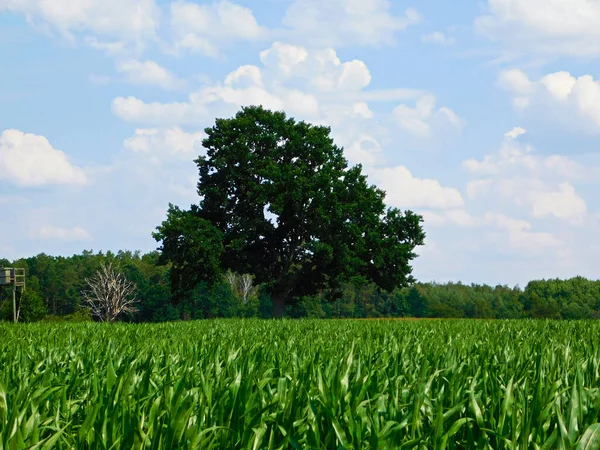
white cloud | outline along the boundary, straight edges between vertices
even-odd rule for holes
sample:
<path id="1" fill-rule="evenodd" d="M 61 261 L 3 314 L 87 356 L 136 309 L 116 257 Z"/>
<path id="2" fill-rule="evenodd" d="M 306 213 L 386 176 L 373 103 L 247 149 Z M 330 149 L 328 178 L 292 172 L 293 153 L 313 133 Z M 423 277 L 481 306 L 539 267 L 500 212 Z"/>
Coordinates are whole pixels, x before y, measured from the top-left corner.
<path id="1" fill-rule="evenodd" d="M 426 229 L 435 233 L 441 230 L 447 230 L 448 225 L 454 225 L 465 230 L 462 235 L 460 230 L 454 229 L 452 233 L 452 241 L 458 244 L 463 249 L 479 253 L 483 251 L 488 255 L 492 250 L 489 243 L 502 253 L 516 254 L 528 257 L 534 256 L 548 252 L 553 252 L 557 255 L 565 249 L 564 244 L 559 238 L 548 232 L 542 232 L 532 231 L 533 225 L 527 221 L 510 217 L 503 213 L 487 212 L 480 216 L 474 216 L 462 208 L 455 208 L 435 212 L 428 210 L 418 212 L 423 216 Z M 457 239 L 459 235 L 467 239 L 463 242 Z"/>
<path id="2" fill-rule="evenodd" d="M 531 146 L 527 145 L 522 146 L 513 144 L 508 132 L 507 135 L 509 140 L 505 141 L 502 145 L 497 155 L 485 155 L 482 161 L 471 158 L 465 161 L 463 165 L 469 172 L 479 175 L 492 175 L 504 173 L 508 171 L 524 171 L 528 173 L 538 171 L 540 164 L 540 160 L 536 156 L 532 155 L 533 149 Z"/>
<path id="3" fill-rule="evenodd" d="M 319 114 L 319 104 L 314 95 L 273 83 L 268 87 L 264 86 L 262 70 L 258 67 L 247 65 L 239 68 L 227 75 L 224 82 L 205 87 L 189 95 L 188 102 L 168 103 L 146 103 L 134 97 L 119 97 L 112 101 L 113 112 L 124 120 L 141 123 L 162 124 L 195 124 L 223 114 L 232 114 L 242 106 L 255 105 L 263 105 L 266 109 L 279 110 L 284 110 L 292 115 L 298 115 L 310 118 L 316 118 Z"/>
<path id="4" fill-rule="evenodd" d="M 104 52 L 110 56 L 120 56 L 128 54 L 128 49 L 125 42 L 121 41 L 107 42 L 99 41 L 96 37 L 92 36 L 87 36 L 84 41 L 93 48 Z"/>
<path id="5" fill-rule="evenodd" d="M 545 177 L 551 179 L 558 179 L 576 181 L 588 180 L 595 176 L 596 169 L 585 166 L 563 155 L 539 156 L 533 146 L 527 143 L 521 144 L 514 140 L 518 137 L 524 135 L 526 131 L 518 126 L 509 132 L 505 133 L 505 139 L 502 143 L 497 154 L 487 154 L 480 160 L 473 158 L 468 159 L 463 162 L 463 166 L 471 173 L 477 175 L 500 175 Z"/>
<path id="6" fill-rule="evenodd" d="M 501 230 L 506 234 L 495 234 L 491 233 L 490 236 L 499 244 L 499 248 L 503 248 L 527 255 L 534 255 L 542 253 L 548 250 L 556 250 L 561 247 L 562 243 L 559 239 L 550 233 L 546 232 L 533 232 L 531 223 L 527 221 L 511 218 L 503 214 L 495 213 L 486 213 L 484 217 L 490 226 Z"/>
<path id="7" fill-rule="evenodd" d="M 427 179 L 415 178 L 407 168 L 403 166 L 397 166 L 388 168 L 367 168 L 366 172 L 371 180 L 380 188 L 386 192 L 386 203 L 392 206 L 403 208 L 423 208 L 446 209 L 459 208 L 464 205 L 464 201 L 459 191 L 453 188 L 441 186 L 437 180 L 431 179 Z"/>
<path id="8" fill-rule="evenodd" d="M 426 225 L 431 226 L 438 227 L 450 224 L 456 225 L 460 227 L 469 228 L 481 226 L 483 224 L 481 219 L 472 215 L 463 208 L 454 208 L 450 209 L 435 212 L 430 210 L 418 211 L 423 217 Z"/>
<path id="9" fill-rule="evenodd" d="M 293 0 L 286 13 L 282 23 L 290 30 L 284 35 L 288 40 L 294 37 L 301 42 L 319 46 L 332 47 L 355 45 L 369 45 L 394 44 L 396 33 L 404 30 L 410 25 L 416 23 L 421 19 L 419 15 L 414 9 L 408 8 L 401 17 L 394 15 L 391 11 L 391 2 L 387 0 Z"/>
<path id="10" fill-rule="evenodd" d="M 576 78 L 568 72 L 564 71 L 549 74 L 534 82 L 523 72 L 516 69 L 500 72 L 499 81 L 500 86 L 514 95 L 513 103 L 520 109 L 534 109 L 542 114 L 551 115 L 563 123 L 581 128 L 580 124 L 573 120 L 574 115 L 586 120 L 587 128 L 597 132 L 600 131 L 600 81 L 596 81 L 591 75 L 584 75 Z"/>
<path id="11" fill-rule="evenodd" d="M 526 134 L 526 130 L 524 128 L 520 127 L 515 127 L 510 131 L 506 133 L 505 132 L 505 136 L 512 139 L 515 139 L 520 136 Z"/>
<path id="12" fill-rule="evenodd" d="M 380 143 L 372 136 L 362 133 L 352 145 L 344 149 L 344 156 L 348 159 L 351 164 L 361 164 L 368 166 L 376 165 L 380 159 L 382 150 Z"/>
<path id="13" fill-rule="evenodd" d="M 74 43 L 79 37 L 90 46 L 113 56 L 129 55 L 133 52 L 139 55 L 150 43 L 158 44 L 164 52 L 179 55 L 190 52 L 212 57 L 221 56 L 223 50 L 238 42 L 279 40 L 323 48 L 347 45 L 389 45 L 395 43 L 395 35 L 421 19 L 419 15 L 413 8 L 407 8 L 401 16 L 392 13 L 390 0 L 292 0 L 283 17 L 282 26 L 270 28 L 260 25 L 251 9 L 229 0 L 216 0 L 212 2 L 199 2 L 183 0 L 175 0 L 162 7 L 154 0 L 81 0 L 73 3 L 66 0 L 0 0 L 0 12 L 6 10 L 24 15 L 33 26 L 51 34 L 57 34 Z"/>
<path id="14" fill-rule="evenodd" d="M 222 0 L 211 4 L 203 5 L 182 0 L 178 0 L 170 4 L 170 26 L 174 36 L 173 51 L 178 52 L 183 50 L 200 53 L 209 56 L 217 56 L 222 46 L 231 44 L 237 40 L 251 40 L 258 39 L 266 33 L 265 29 L 259 26 L 251 10 L 226 0 Z"/>
<path id="15" fill-rule="evenodd" d="M 176 89 L 183 85 L 182 81 L 178 79 L 166 69 L 155 62 L 150 60 L 140 61 L 133 59 L 129 59 L 118 62 L 116 67 L 118 72 L 124 74 L 126 80 L 134 84 L 152 85 L 161 87 L 168 90 Z"/>
<path id="16" fill-rule="evenodd" d="M 598 173 L 598 168 L 593 166 L 588 167 L 565 156 L 561 155 L 550 155 L 543 159 L 542 165 L 544 171 L 553 176 L 559 177 L 566 180 L 576 180 L 585 181 L 597 179 Z"/>
<path id="17" fill-rule="evenodd" d="M 535 178 L 504 178 L 496 180 L 494 187 L 494 192 L 518 205 L 527 207 L 532 218 L 540 218 L 551 216 L 572 224 L 582 224 L 587 215 L 587 206 L 585 201 L 578 195 L 570 182 L 543 181 Z"/>
<path id="18" fill-rule="evenodd" d="M 176 155 L 189 160 L 198 155 L 202 149 L 201 145 L 204 134 L 201 132 L 189 133 L 182 130 L 181 128 L 175 126 L 168 129 L 159 129 L 155 128 L 147 129 L 136 129 L 134 135 L 126 139 L 123 144 L 124 148 L 135 153 L 150 154 L 160 157 L 171 155 Z"/>
<path id="19" fill-rule="evenodd" d="M 393 109 L 392 113 L 397 125 L 414 136 L 420 138 L 430 138 L 433 133 L 434 125 L 447 124 L 459 130 L 462 126 L 462 122 L 455 112 L 446 107 L 435 109 L 435 105 L 436 101 L 434 96 L 430 94 L 426 94 L 417 100 L 414 109 L 405 104 L 402 104 Z"/>
<path id="20" fill-rule="evenodd" d="M 537 53 L 547 55 L 555 55 L 596 56 L 600 55 L 600 3 L 594 0 L 488 0 L 488 14 L 477 18 L 474 25 L 478 31 L 493 40 L 503 42 L 513 53 Z"/>
<path id="21" fill-rule="evenodd" d="M 153 102 L 147 103 L 130 95 L 129 97 L 117 97 L 112 102 L 112 112 L 124 121 L 151 124 L 177 124 L 196 123 L 208 117 L 208 112 L 205 105 L 188 102 L 181 102 L 167 103 Z"/>
<path id="22" fill-rule="evenodd" d="M 233 114 L 242 106 L 261 104 L 266 108 L 274 110 L 284 110 L 292 116 L 318 123 L 324 123 L 336 127 L 342 122 L 371 120 L 374 114 L 368 102 L 391 102 L 400 99 L 419 98 L 425 96 L 422 92 L 408 89 L 366 90 L 371 80 L 371 75 L 364 62 L 357 60 L 342 62 L 333 49 L 312 50 L 277 42 L 260 54 L 264 66 L 242 65 L 227 75 L 222 82 L 212 83 L 189 94 L 187 101 L 170 103 L 147 102 L 134 97 L 119 97 L 113 100 L 112 107 L 114 113 L 123 120 L 138 123 L 157 125 L 199 124 L 220 116 Z M 445 122 L 458 120 L 448 108 L 439 108 L 436 112 L 432 111 L 420 120 L 434 121 L 440 119 Z M 345 143 L 353 143 L 358 137 L 354 132 Z"/>
<path id="23" fill-rule="evenodd" d="M 551 215 L 559 219 L 567 220 L 576 223 L 581 223 L 587 213 L 587 207 L 585 202 L 575 191 L 574 187 L 568 182 L 563 182 L 558 185 L 558 191 L 548 192 L 532 192 L 528 194 L 528 199 L 531 204 L 531 213 L 533 217 L 543 217 Z"/>
<path id="24" fill-rule="evenodd" d="M 454 44 L 455 40 L 453 37 L 449 36 L 442 32 L 438 31 L 434 31 L 434 32 L 427 34 L 421 36 L 421 41 L 425 43 L 437 44 L 446 46 Z"/>
<path id="25" fill-rule="evenodd" d="M 154 0 L 91 0 L 81 1 L 59 0 L 43 1 L 21 0 L 1 0 L 0 5 L 0 11 L 5 10 L 24 15 L 31 24 L 49 32 L 56 32 L 68 40 L 73 41 L 77 35 L 91 33 L 95 35 L 90 43 L 99 46 L 106 46 L 105 50 L 115 52 L 120 47 L 130 44 L 141 47 L 146 41 L 154 39 L 160 18 L 160 11 Z M 110 40 L 110 43 L 99 42 L 95 36 Z"/>
<path id="26" fill-rule="evenodd" d="M 31 237 L 40 239 L 55 240 L 82 241 L 89 240 L 90 236 L 89 232 L 83 228 L 79 227 L 70 228 L 70 229 L 58 227 L 51 225 L 45 225 L 36 229 L 31 233 Z"/>
<path id="27" fill-rule="evenodd" d="M 294 118 L 332 127 L 332 137 L 337 144 L 345 148 L 345 153 L 351 162 L 380 167 L 386 165 L 384 147 L 399 135 L 411 134 L 418 137 L 433 137 L 446 127 L 453 131 L 462 128 L 462 120 L 449 108 L 436 106 L 434 96 L 422 91 L 406 89 L 368 90 L 372 76 L 364 62 L 358 60 L 342 61 L 333 49 L 310 49 L 299 46 L 275 42 L 271 47 L 259 54 L 263 66 L 242 65 L 225 76 L 222 81 L 210 83 L 188 95 L 187 101 L 169 103 L 149 102 L 133 97 L 118 97 L 113 100 L 112 107 L 114 114 L 126 121 L 143 125 L 153 133 L 170 126 L 192 126 L 197 129 L 211 124 L 215 117 L 233 116 L 242 106 L 259 105 L 271 110 L 282 110 Z M 374 102 L 394 103 L 400 100 L 415 99 L 415 106 L 399 105 L 394 111 L 371 108 Z M 150 137 L 144 134 L 144 142 Z"/>
<path id="28" fill-rule="evenodd" d="M 320 92 L 359 91 L 369 85 L 371 81 L 371 73 L 363 61 L 357 60 L 342 63 L 333 49 L 314 50 L 309 53 L 306 48 L 279 42 L 275 42 L 270 48 L 260 53 L 261 62 L 279 79 L 286 80 L 292 78 L 304 81 L 306 86 L 310 86 Z"/>
<path id="29" fill-rule="evenodd" d="M 587 204 L 576 192 L 571 182 L 589 178 L 594 174 L 580 164 L 563 156 L 555 155 L 545 157 L 537 156 L 532 146 L 517 143 L 515 139 L 525 133 L 524 129 L 517 127 L 505 134 L 505 139 L 497 155 L 486 155 L 482 160 L 468 159 L 462 164 L 471 174 L 484 175 L 491 178 L 474 180 L 467 185 L 467 194 L 470 199 L 485 198 L 495 194 L 520 206 L 527 206 L 532 217 L 538 218 L 550 216 L 575 224 L 580 224 L 587 216 Z"/>
<path id="30" fill-rule="evenodd" d="M 499 87 L 512 92 L 515 96 L 513 100 L 513 105 L 518 109 L 524 109 L 528 107 L 530 103 L 529 96 L 533 90 L 534 87 L 531 81 L 521 70 L 515 69 L 510 69 L 501 72 L 498 77 L 498 83 Z"/>
<path id="31" fill-rule="evenodd" d="M 492 184 L 492 179 L 479 179 L 477 180 L 472 180 L 467 183 L 466 192 L 469 199 L 475 199 L 488 193 Z"/>
<path id="32" fill-rule="evenodd" d="M 0 136 L 0 179 L 13 183 L 19 186 L 40 186 L 50 184 L 82 184 L 86 182 L 86 175 L 82 169 L 71 164 L 64 152 L 53 148 L 45 137 L 38 135 L 26 133 L 13 129 L 3 130 Z"/>

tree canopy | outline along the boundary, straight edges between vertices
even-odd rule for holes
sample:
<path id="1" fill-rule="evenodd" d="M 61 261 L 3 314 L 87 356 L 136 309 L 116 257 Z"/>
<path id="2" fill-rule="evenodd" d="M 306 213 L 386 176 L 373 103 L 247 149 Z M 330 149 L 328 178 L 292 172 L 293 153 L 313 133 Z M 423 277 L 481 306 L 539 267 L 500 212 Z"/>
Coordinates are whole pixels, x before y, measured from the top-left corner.
<path id="1" fill-rule="evenodd" d="M 207 137 L 202 141 L 207 153 L 195 161 L 199 170 L 198 193 L 201 199 L 186 212 L 170 204 L 167 217 L 153 236 L 160 242 L 163 261 L 172 264 L 172 286 L 182 294 L 202 280 L 215 280 L 217 274 L 227 270 L 254 275 L 257 282 L 266 286 L 273 301 L 273 315 L 283 316 L 285 304 L 323 289 L 336 292 L 344 282 L 370 282 L 388 291 L 412 282 L 410 261 L 415 258 L 414 247 L 423 244 L 422 217 L 413 213 L 385 207 L 385 192 L 369 184 L 360 165 L 349 167 L 341 148 L 334 144 L 328 127 L 316 126 L 289 118 L 282 112 L 273 112 L 258 106 L 244 107 L 234 118 L 217 119 L 214 126 L 205 130 Z"/>

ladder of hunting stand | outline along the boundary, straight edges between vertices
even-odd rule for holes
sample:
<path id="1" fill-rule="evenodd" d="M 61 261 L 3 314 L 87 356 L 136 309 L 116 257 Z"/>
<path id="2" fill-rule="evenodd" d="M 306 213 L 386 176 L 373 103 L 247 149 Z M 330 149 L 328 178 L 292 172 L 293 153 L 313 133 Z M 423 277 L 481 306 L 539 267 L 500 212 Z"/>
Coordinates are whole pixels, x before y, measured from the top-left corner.
<path id="1" fill-rule="evenodd" d="M 13 319 L 16 324 L 18 320 L 16 302 L 16 294 L 17 288 L 21 288 L 21 296 L 25 288 L 25 268 L 0 268 L 0 286 L 9 285 L 13 287 L 12 293 L 13 307 Z"/>

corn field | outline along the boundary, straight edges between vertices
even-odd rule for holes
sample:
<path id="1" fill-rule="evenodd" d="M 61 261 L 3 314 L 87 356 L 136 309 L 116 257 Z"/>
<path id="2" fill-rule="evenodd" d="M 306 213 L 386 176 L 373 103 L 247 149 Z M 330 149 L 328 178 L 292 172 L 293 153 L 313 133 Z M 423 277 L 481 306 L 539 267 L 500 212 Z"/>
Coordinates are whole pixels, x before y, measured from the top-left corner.
<path id="1" fill-rule="evenodd" d="M 289 321 L 223 320 L 150 325 L 60 324 L 0 325 L 0 449 L 301 449 L 444 449 L 600 449 L 600 323 L 594 322 L 508 321 Z"/>

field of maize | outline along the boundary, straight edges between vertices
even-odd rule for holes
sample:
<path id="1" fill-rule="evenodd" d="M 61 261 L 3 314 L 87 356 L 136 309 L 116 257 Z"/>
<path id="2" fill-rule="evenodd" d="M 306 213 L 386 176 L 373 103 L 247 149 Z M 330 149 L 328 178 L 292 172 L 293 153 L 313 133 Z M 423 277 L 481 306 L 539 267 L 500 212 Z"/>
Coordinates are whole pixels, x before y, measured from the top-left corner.
<path id="1" fill-rule="evenodd" d="M 600 322 L 506 321 L 317 321 L 222 320 L 151 325 L 61 324 L 0 325 L 0 449 L 277 449 L 282 448 L 349 449 L 375 448 L 412 449 L 600 449 Z"/>

